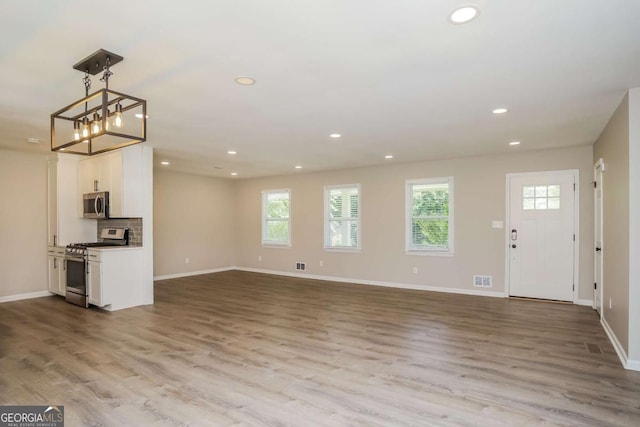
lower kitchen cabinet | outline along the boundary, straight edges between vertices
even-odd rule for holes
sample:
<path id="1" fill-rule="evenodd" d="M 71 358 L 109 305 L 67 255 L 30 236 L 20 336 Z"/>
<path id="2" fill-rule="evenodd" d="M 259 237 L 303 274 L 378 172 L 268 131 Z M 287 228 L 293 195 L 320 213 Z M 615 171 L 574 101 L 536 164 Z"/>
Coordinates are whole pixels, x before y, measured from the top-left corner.
<path id="1" fill-rule="evenodd" d="M 128 247 L 88 248 L 88 276 L 87 280 L 89 304 L 104 308 L 108 310 L 115 310 L 140 305 L 140 286 L 142 279 L 142 247 Z"/>
<path id="2" fill-rule="evenodd" d="M 102 277 L 102 263 L 98 261 L 88 260 L 88 297 L 89 303 L 101 307 L 107 304 L 103 298 Z"/>
<path id="3" fill-rule="evenodd" d="M 66 271 L 65 248 L 63 247 L 50 246 L 48 249 L 48 290 L 53 293 L 63 296 L 65 296 L 66 288 Z"/>

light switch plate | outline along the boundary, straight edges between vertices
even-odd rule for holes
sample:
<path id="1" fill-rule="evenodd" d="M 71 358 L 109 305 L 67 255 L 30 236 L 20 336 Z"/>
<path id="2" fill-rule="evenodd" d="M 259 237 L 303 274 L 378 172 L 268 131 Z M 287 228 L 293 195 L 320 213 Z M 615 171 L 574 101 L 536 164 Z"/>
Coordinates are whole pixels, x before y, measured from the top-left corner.
<path id="1" fill-rule="evenodd" d="M 503 229 L 504 227 L 504 222 L 500 220 L 493 220 L 492 223 L 492 228 L 495 229 Z"/>

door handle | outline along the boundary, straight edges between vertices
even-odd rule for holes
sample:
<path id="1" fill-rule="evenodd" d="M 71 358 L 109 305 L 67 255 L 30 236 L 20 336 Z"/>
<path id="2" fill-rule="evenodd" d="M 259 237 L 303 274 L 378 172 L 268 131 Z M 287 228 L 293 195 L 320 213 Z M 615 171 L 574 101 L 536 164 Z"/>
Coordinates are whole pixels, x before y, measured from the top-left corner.
<path id="1" fill-rule="evenodd" d="M 511 239 L 512 241 L 516 241 L 517 239 L 517 229 L 512 229 L 511 232 Z"/>
<path id="2" fill-rule="evenodd" d="M 600 247 L 596 247 L 595 250 L 597 252 L 599 252 L 603 249 Z"/>

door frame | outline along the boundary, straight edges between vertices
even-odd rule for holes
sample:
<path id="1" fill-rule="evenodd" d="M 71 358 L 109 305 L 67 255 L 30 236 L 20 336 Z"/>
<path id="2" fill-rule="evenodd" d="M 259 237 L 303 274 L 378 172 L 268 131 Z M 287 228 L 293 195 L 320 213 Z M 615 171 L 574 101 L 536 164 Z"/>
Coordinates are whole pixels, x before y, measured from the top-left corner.
<path id="1" fill-rule="evenodd" d="M 595 222 L 597 207 L 595 193 L 596 189 L 594 186 L 594 245 L 593 249 L 594 259 L 594 283 L 598 283 L 600 296 L 599 300 L 600 304 L 600 311 L 598 312 L 595 295 L 594 296 L 592 305 L 594 310 L 599 313 L 602 319 L 604 316 L 604 303 L 603 299 L 604 295 L 604 253 L 601 251 L 600 258 L 600 277 L 596 278 L 597 269 L 596 262 L 595 249 L 598 236 L 596 232 L 597 228 L 597 224 Z M 603 252 L 604 250 L 604 232 L 603 228 L 604 222 L 603 214 L 604 184 L 604 178 L 605 164 L 603 158 L 599 158 L 597 162 L 594 165 L 593 169 L 594 185 L 597 181 L 597 170 L 600 169 L 600 180 L 599 185 L 601 186 L 600 190 L 601 194 L 599 222 L 600 232 L 600 247 Z"/>
<path id="2" fill-rule="evenodd" d="M 505 297 L 510 297 L 510 252 L 508 248 L 510 243 L 511 205 L 511 179 L 517 177 L 538 176 L 562 174 L 572 175 L 574 179 L 574 232 L 575 238 L 573 250 L 573 303 L 578 305 L 579 299 L 579 244 L 580 240 L 579 213 L 579 193 L 580 189 L 579 182 L 579 169 L 568 169 L 566 170 L 556 170 L 532 172 L 512 173 L 507 173 L 505 189 L 506 197 L 506 204 L 505 208 L 506 214 L 504 242 L 505 254 Z"/>

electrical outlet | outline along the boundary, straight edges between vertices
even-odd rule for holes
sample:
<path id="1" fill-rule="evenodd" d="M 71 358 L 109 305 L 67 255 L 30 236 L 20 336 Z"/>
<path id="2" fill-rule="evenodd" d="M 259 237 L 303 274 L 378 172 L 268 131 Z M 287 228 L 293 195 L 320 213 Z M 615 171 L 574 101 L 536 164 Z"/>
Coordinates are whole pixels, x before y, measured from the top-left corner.
<path id="1" fill-rule="evenodd" d="M 418 268 L 414 266 L 413 269 L 413 274 L 417 274 L 418 272 Z"/>
<path id="2" fill-rule="evenodd" d="M 609 309 L 612 309 L 612 299 L 610 296 L 609 303 Z"/>
<path id="3" fill-rule="evenodd" d="M 190 259 L 191 258 L 187 257 L 185 259 L 185 264 L 189 264 L 190 263 Z"/>
<path id="4" fill-rule="evenodd" d="M 258 257 L 258 261 L 261 262 L 262 261 L 262 257 L 260 254 Z"/>
<path id="5" fill-rule="evenodd" d="M 319 262 L 319 266 L 322 267 L 324 266 L 324 264 L 323 260 L 320 260 Z"/>

